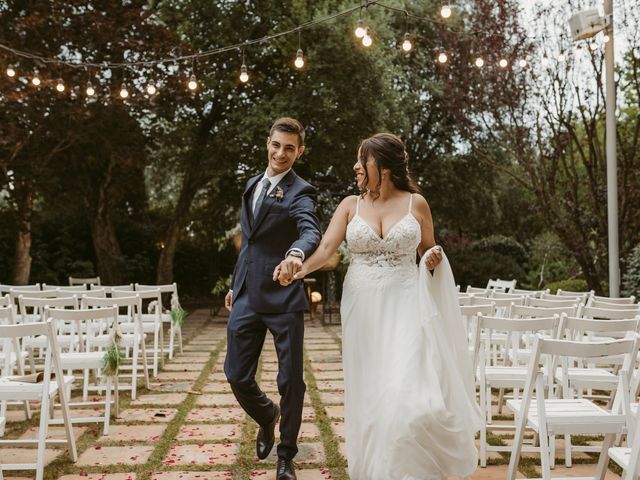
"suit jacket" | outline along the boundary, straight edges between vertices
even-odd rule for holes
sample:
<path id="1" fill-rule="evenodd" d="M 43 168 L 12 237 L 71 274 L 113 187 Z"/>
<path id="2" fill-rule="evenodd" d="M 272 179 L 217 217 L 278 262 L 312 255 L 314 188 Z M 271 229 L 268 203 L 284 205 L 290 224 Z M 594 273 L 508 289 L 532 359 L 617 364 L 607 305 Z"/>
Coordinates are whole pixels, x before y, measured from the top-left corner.
<path id="1" fill-rule="evenodd" d="M 308 302 L 301 279 L 285 287 L 272 280 L 273 271 L 291 248 L 297 248 L 303 251 L 306 259 L 315 251 L 322 237 L 315 211 L 315 188 L 299 177 L 291 170 L 266 197 L 254 220 L 251 211 L 253 190 L 263 177 L 263 173 L 254 177 L 247 182 L 242 200 L 241 217 L 242 242 L 238 259 L 233 273 L 232 286 L 235 301 L 244 286 L 247 290 L 249 305 L 256 313 L 282 313 L 308 310 Z M 279 187 L 284 192 L 281 199 L 276 198 L 275 194 Z"/>

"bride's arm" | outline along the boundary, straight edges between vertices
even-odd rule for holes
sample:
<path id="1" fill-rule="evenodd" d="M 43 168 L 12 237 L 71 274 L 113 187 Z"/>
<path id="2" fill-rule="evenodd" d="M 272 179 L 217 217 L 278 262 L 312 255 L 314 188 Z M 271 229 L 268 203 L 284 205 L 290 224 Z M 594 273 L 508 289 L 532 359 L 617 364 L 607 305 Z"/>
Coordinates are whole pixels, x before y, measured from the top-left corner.
<path id="1" fill-rule="evenodd" d="M 329 225 L 321 240 L 320 244 L 314 253 L 303 263 L 302 268 L 293 278 L 295 281 L 301 279 L 308 274 L 322 267 L 336 251 L 345 238 L 347 225 L 349 220 L 350 212 L 355 210 L 356 196 L 351 196 L 344 199 L 339 205 L 334 213 Z M 277 267 L 274 276 L 274 280 L 278 280 L 279 270 Z"/>
<path id="2" fill-rule="evenodd" d="M 421 258 L 426 253 L 430 253 L 432 262 L 427 264 L 431 271 L 439 264 L 442 258 L 440 251 L 440 247 L 432 248 L 436 246 L 433 221 L 431 212 L 427 200 L 421 195 L 414 195 L 413 208 L 415 215 L 421 225 L 421 241 L 418 247 L 418 252 Z"/>

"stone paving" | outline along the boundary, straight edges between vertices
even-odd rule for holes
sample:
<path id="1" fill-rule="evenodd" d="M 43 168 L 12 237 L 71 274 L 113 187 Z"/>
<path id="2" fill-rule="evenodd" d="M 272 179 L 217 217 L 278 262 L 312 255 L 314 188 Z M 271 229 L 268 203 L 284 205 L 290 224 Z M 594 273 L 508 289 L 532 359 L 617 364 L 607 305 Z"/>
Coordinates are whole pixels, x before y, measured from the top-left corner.
<path id="1" fill-rule="evenodd" d="M 226 321 L 224 317 L 211 317 L 208 311 L 198 310 L 189 316 L 184 329 L 185 345 L 184 352 L 167 361 L 158 378 L 153 379 L 149 390 L 141 389 L 136 401 L 129 401 L 129 393 L 121 394 L 121 409 L 117 419 L 113 419 L 108 435 L 102 435 L 101 423 L 74 428 L 78 440 L 79 461 L 72 463 L 64 450 L 53 448 L 47 450 L 45 476 L 46 480 L 209 480 L 250 479 L 275 480 L 275 449 L 267 459 L 260 461 L 255 455 L 256 424 L 238 407 L 224 376 L 223 367 L 225 353 Z M 305 378 L 307 386 L 297 461 L 298 480 L 347 480 L 344 440 L 343 378 L 340 348 L 340 326 L 324 326 L 307 320 L 305 343 Z M 277 402 L 277 362 L 272 340 L 268 335 L 258 373 L 261 386 Z M 575 454 L 573 469 L 562 466 L 562 441 L 558 445 L 558 463 L 553 476 L 570 477 L 594 475 L 596 458 L 585 454 Z M 22 411 L 14 408 L 9 410 L 7 437 L 33 438 L 37 433 L 37 418 L 27 423 Z M 508 456 L 492 452 L 487 468 L 477 470 L 472 476 L 472 480 L 505 479 Z M 36 451 L 23 448 L 1 448 L 0 461 L 34 461 Z M 527 455 L 517 478 L 540 476 L 537 455 Z M 5 479 L 20 480 L 33 477 L 31 473 L 5 472 Z M 509 436 L 504 436 L 491 441 L 509 444 Z M 50 435 L 58 438 L 63 430 L 54 427 Z M 609 480 L 620 477 L 610 470 L 605 477 Z"/>

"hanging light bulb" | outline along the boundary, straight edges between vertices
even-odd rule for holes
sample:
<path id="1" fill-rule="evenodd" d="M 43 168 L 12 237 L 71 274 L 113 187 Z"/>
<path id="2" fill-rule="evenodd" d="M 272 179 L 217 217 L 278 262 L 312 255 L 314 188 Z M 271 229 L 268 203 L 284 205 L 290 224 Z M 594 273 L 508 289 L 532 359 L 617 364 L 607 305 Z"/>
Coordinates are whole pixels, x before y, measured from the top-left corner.
<path id="1" fill-rule="evenodd" d="M 483 58 L 481 57 L 479 57 L 475 59 L 475 63 L 476 67 L 480 68 L 484 66 L 485 62 Z"/>
<path id="2" fill-rule="evenodd" d="M 361 19 L 359 19 L 356 24 L 355 35 L 358 38 L 362 38 L 365 36 L 366 32 L 364 21 Z"/>
<path id="3" fill-rule="evenodd" d="M 601 41 L 605 44 L 609 42 L 610 40 L 610 36 L 608 34 L 604 34 L 602 37 Z"/>
<path id="4" fill-rule="evenodd" d="M 499 61 L 499 66 L 502 68 L 506 68 L 508 65 L 508 61 L 504 58 Z"/>
<path id="5" fill-rule="evenodd" d="M 302 49 L 298 49 L 294 63 L 297 68 L 299 69 L 303 68 L 303 67 L 305 63 L 303 55 L 303 51 Z"/>
<path id="6" fill-rule="evenodd" d="M 129 95 L 129 93 L 126 87 L 126 83 L 122 83 L 119 93 L 119 94 L 122 99 L 126 99 Z"/>
<path id="7" fill-rule="evenodd" d="M 14 68 L 10 66 L 9 65 L 6 69 L 6 75 L 9 77 L 14 77 L 16 74 L 16 72 Z"/>
<path id="8" fill-rule="evenodd" d="M 248 82 L 249 78 L 249 77 L 246 65 L 244 64 L 242 64 L 241 68 L 241 72 L 239 78 L 242 83 L 244 83 Z"/>
<path id="9" fill-rule="evenodd" d="M 527 61 L 524 59 L 520 59 L 522 60 L 519 60 L 518 64 L 520 68 L 525 68 L 527 65 Z"/>
<path id="10" fill-rule="evenodd" d="M 541 64 L 544 66 L 547 66 L 549 63 L 549 59 L 546 54 L 544 54 L 541 60 Z"/>
<path id="11" fill-rule="evenodd" d="M 85 92 L 87 96 L 91 97 L 91 96 L 95 95 L 95 90 L 92 85 L 91 82 L 88 82 L 87 85 Z"/>
<path id="12" fill-rule="evenodd" d="M 566 58 L 565 54 L 561 53 L 558 56 L 558 60 L 559 62 L 563 62 L 567 59 Z"/>
<path id="13" fill-rule="evenodd" d="M 448 61 L 448 57 L 446 53 L 442 52 L 438 55 L 438 62 L 442 63 L 443 64 L 447 62 Z"/>
<path id="14" fill-rule="evenodd" d="M 452 13 L 452 10 L 450 6 L 448 5 L 443 5 L 441 8 L 440 13 L 442 17 L 446 19 L 450 17 Z"/>
<path id="15" fill-rule="evenodd" d="M 31 81 L 31 83 L 35 86 L 39 86 L 41 83 L 41 81 L 37 72 L 34 75 L 34 76 Z"/>
<path id="16" fill-rule="evenodd" d="M 63 79 L 59 79 L 55 87 L 57 91 L 61 93 L 64 92 L 65 88 L 65 86 L 62 80 Z"/>
<path id="17" fill-rule="evenodd" d="M 404 40 L 402 44 L 402 47 L 403 51 L 408 52 L 412 49 L 413 45 L 410 39 L 410 34 L 411 33 L 407 32 L 404 35 Z"/>
<path id="18" fill-rule="evenodd" d="M 189 90 L 194 91 L 198 88 L 198 83 L 195 75 L 193 74 L 192 74 L 187 84 L 187 88 L 188 86 Z"/>
<path id="19" fill-rule="evenodd" d="M 157 93 L 157 88 L 153 80 L 151 80 L 147 86 L 146 89 L 148 95 L 153 95 Z"/>
<path id="20" fill-rule="evenodd" d="M 363 46 L 368 47 L 370 47 L 372 44 L 372 38 L 369 33 L 368 29 L 367 29 L 365 34 L 362 38 L 362 42 Z"/>
<path id="21" fill-rule="evenodd" d="M 595 51 L 598 47 L 597 43 L 593 42 L 592 41 L 589 45 L 589 47 L 591 51 Z"/>

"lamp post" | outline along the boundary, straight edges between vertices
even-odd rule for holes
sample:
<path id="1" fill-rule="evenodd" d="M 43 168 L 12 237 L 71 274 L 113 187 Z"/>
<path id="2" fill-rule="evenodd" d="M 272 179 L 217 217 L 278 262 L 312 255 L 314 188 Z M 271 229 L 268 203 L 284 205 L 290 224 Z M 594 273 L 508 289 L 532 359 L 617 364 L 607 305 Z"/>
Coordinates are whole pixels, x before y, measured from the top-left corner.
<path id="1" fill-rule="evenodd" d="M 613 15 L 613 0 L 604 0 L 604 15 L 608 19 L 606 32 L 609 36 L 609 41 L 605 43 L 605 74 L 606 96 L 606 128 L 605 132 L 606 140 L 607 190 L 608 236 L 609 286 L 609 297 L 618 297 L 620 292 L 619 240 L 618 211 L 617 164 L 616 149 L 616 121 L 615 117 L 616 103 L 616 88 L 614 74 L 614 38 Z"/>
<path id="2" fill-rule="evenodd" d="M 605 72 L 606 124 L 605 133 L 606 145 L 607 199 L 608 234 L 609 293 L 610 297 L 618 297 L 620 292 L 619 243 L 618 208 L 617 168 L 616 149 L 616 88 L 614 74 L 614 37 L 613 14 L 613 0 L 604 0 L 604 17 L 600 16 L 596 8 L 590 8 L 578 12 L 569 19 L 569 24 L 574 42 L 590 38 L 603 30 L 609 39 L 605 44 Z"/>

